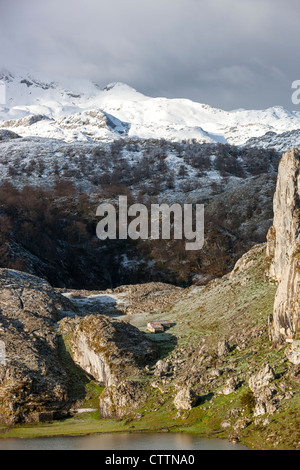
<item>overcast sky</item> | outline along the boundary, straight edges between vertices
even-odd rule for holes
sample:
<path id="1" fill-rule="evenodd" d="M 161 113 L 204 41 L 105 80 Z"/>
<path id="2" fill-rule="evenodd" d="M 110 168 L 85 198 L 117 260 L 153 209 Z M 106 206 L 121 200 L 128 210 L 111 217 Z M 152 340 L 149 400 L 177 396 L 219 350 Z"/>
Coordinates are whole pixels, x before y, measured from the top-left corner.
<path id="1" fill-rule="evenodd" d="M 299 54 L 300 50 L 300 0 L 0 0 L 0 65 L 7 68 L 26 67 L 55 78 L 59 75 L 90 78 L 103 86 L 112 81 L 125 82 L 147 95 L 186 98 L 225 109 L 248 108 L 264 108 L 275 105 L 282 105 L 290 109 L 298 109 L 291 102 L 291 85 L 294 80 L 300 80 Z"/>

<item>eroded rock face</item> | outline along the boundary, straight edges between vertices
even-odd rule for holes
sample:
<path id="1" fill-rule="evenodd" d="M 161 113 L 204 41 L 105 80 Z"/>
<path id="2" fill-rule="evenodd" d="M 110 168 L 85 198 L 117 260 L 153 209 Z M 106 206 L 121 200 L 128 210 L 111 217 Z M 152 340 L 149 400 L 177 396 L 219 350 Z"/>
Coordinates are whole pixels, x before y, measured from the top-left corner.
<path id="1" fill-rule="evenodd" d="M 255 407 L 253 413 L 255 417 L 262 416 L 267 413 L 271 415 L 275 413 L 278 408 L 277 391 L 275 387 L 269 386 L 270 387 L 265 387 L 256 392 L 255 397 Z"/>
<path id="2" fill-rule="evenodd" d="M 102 385 L 106 387 L 100 397 L 100 418 L 121 418 L 131 414 L 143 404 L 147 397 L 147 392 L 144 383 L 140 380 L 145 376 L 144 367 L 154 362 L 158 356 L 158 350 L 156 345 L 147 339 L 145 335 L 136 328 L 123 321 L 112 320 L 102 315 L 88 315 L 75 328 L 70 344 L 74 361 L 85 371 L 91 375 Z"/>
<path id="3" fill-rule="evenodd" d="M 156 359 L 158 355 L 158 351 L 156 345 L 145 337 L 146 336 L 136 328 L 129 324 L 123 321 L 111 320 L 104 316 L 100 315 L 91 315 L 84 318 L 76 327 L 70 343 L 74 361 L 84 370 L 94 377 L 101 384 L 107 387 L 118 384 L 121 381 L 131 377 L 137 377 L 143 374 L 142 368 Z"/>
<path id="4" fill-rule="evenodd" d="M 294 341 L 292 345 L 288 349 L 286 352 L 286 355 L 289 361 L 295 365 L 300 365 L 300 341 L 298 340 L 299 341 Z"/>
<path id="5" fill-rule="evenodd" d="M 254 395 L 255 401 L 254 416 L 261 416 L 266 413 L 273 414 L 278 408 L 277 391 L 275 387 L 271 385 L 275 378 L 275 373 L 272 367 L 268 363 L 264 368 L 249 378 L 249 386 Z"/>
<path id="6" fill-rule="evenodd" d="M 300 251 L 300 152 L 297 148 L 285 153 L 282 158 L 279 167 L 277 186 L 274 198 L 274 222 L 268 234 L 267 255 L 270 261 L 269 276 L 279 283 L 274 305 L 273 317 L 270 320 L 270 333 L 274 342 L 279 343 L 284 342 L 287 337 L 294 336 L 299 326 L 300 313 L 299 292 Z"/>
<path id="7" fill-rule="evenodd" d="M 41 420 L 48 416 L 52 416 L 63 407 L 67 399 L 67 377 L 60 359 L 59 342 L 55 329 L 55 325 L 59 309 L 64 309 L 65 300 L 58 295 L 45 280 L 20 272 L 6 269 L 0 269 L 0 342 L 1 346 L 0 375 L 0 422 L 11 424 Z"/>
<path id="8" fill-rule="evenodd" d="M 261 370 L 257 373 L 250 377 L 249 382 L 249 386 L 252 392 L 255 393 L 267 386 L 272 382 L 274 381 L 275 377 L 275 373 L 273 369 L 271 368 L 269 364 L 265 364 L 267 365 Z"/>
<path id="9" fill-rule="evenodd" d="M 105 418 L 116 418 L 114 417 L 122 418 L 130 414 L 142 406 L 147 397 L 147 394 L 142 384 L 132 381 L 123 381 L 118 384 L 107 387 L 100 396 L 100 417 Z"/>

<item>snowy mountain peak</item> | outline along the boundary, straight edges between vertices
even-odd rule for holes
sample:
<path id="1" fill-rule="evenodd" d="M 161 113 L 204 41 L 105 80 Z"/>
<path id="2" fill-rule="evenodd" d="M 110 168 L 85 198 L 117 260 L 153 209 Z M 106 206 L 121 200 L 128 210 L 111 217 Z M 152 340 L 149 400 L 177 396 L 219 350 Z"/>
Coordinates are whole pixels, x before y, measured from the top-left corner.
<path id="1" fill-rule="evenodd" d="M 10 72 L 3 69 L 0 73 L 0 79 L 6 83 L 6 103 L 0 110 L 0 127 L 12 131 L 17 127 L 19 135 L 24 136 L 50 137 L 70 142 L 77 140 L 84 141 L 109 141 L 121 138 L 162 139 L 173 141 L 195 140 L 201 143 L 213 142 L 243 145 L 250 139 L 259 139 L 269 133 L 277 135 L 293 131 L 300 132 L 300 113 L 289 111 L 278 105 L 265 110 L 244 110 L 226 111 L 185 99 L 151 98 L 140 93 L 130 86 L 120 82 L 110 83 L 103 89 L 91 81 L 79 79 L 50 80 L 44 77 L 36 77 L 31 73 Z"/>
<path id="2" fill-rule="evenodd" d="M 114 93 L 116 92 L 120 92 L 124 93 L 129 92 L 138 92 L 132 87 L 131 87 L 128 85 L 121 82 L 114 82 L 110 83 L 103 88 L 103 90 L 108 92 L 113 91 Z"/>

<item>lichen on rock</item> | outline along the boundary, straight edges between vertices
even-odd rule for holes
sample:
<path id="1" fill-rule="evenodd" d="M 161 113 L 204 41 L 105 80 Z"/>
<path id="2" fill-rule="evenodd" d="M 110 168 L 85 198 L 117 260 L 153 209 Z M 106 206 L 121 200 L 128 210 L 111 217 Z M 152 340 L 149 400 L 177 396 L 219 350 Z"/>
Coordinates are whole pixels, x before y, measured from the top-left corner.
<path id="1" fill-rule="evenodd" d="M 45 416 L 53 416 L 64 407 L 68 399 L 68 378 L 61 360 L 59 348 L 59 342 L 55 327 L 58 316 L 58 312 L 64 301 L 46 281 L 31 275 L 13 270 L 0 269 L 0 340 L 6 355 L 0 363 L 0 422 L 7 424 L 13 424 L 21 422 L 30 422 L 45 419 Z"/>
<path id="2" fill-rule="evenodd" d="M 140 407 L 141 407 L 147 398 L 146 388 L 141 383 L 133 381 L 123 381 L 117 384 L 107 387 L 102 393 L 100 397 L 100 409 L 99 413 L 101 418 L 122 418 L 131 414 Z"/>
<path id="3" fill-rule="evenodd" d="M 70 344 L 74 361 L 84 370 L 94 377 L 102 386 L 109 386 L 131 377 L 138 377 L 144 374 L 143 370 L 144 366 L 154 361 L 158 356 L 158 347 L 151 341 L 137 328 L 124 321 L 116 320 L 112 320 L 107 317 L 100 315 L 89 315 L 82 320 L 75 328 Z"/>

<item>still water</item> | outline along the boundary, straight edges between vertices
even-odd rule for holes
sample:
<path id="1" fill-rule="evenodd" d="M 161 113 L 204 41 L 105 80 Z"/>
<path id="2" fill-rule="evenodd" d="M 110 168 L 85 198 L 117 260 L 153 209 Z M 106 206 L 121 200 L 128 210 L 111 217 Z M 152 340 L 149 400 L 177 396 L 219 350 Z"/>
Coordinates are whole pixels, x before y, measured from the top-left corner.
<path id="1" fill-rule="evenodd" d="M 14 439 L 0 440 L 0 450 L 247 450 L 247 448 L 238 444 L 233 444 L 224 440 L 212 439 L 203 439 L 193 435 L 171 433 L 173 434 L 108 434 L 78 437 L 62 437 L 29 439 Z"/>

